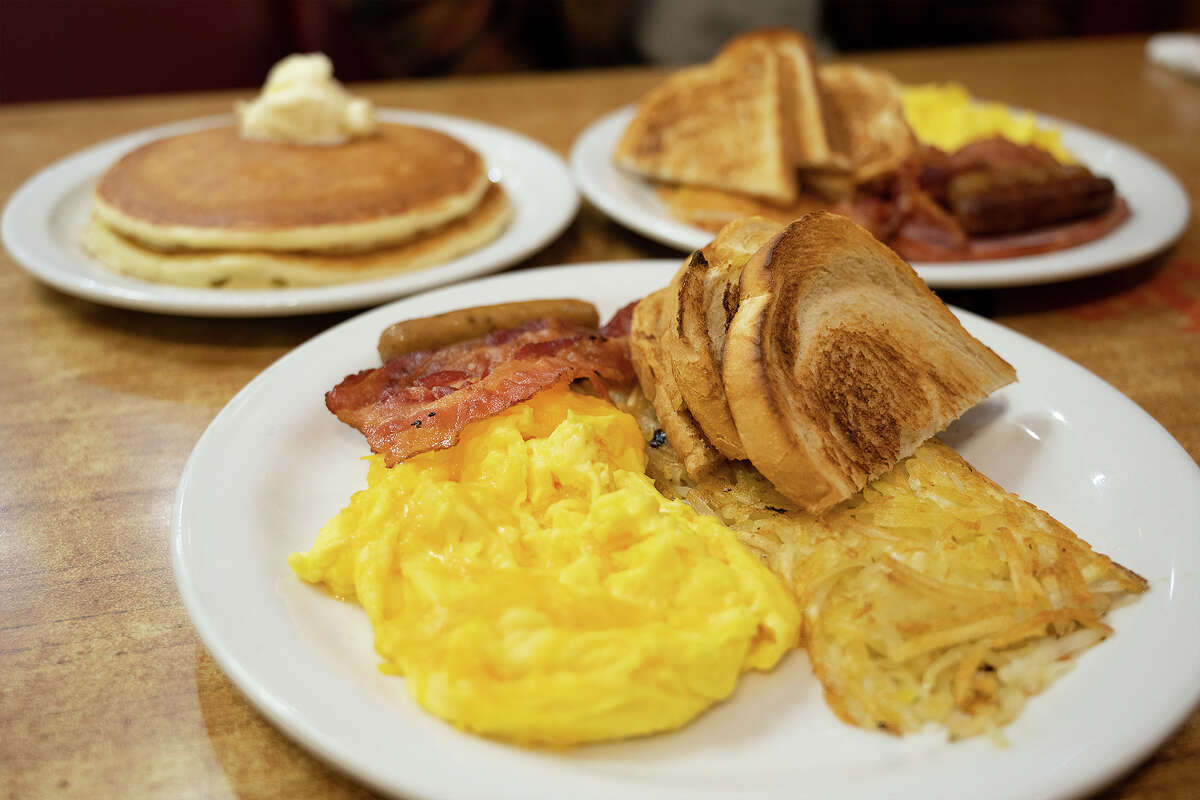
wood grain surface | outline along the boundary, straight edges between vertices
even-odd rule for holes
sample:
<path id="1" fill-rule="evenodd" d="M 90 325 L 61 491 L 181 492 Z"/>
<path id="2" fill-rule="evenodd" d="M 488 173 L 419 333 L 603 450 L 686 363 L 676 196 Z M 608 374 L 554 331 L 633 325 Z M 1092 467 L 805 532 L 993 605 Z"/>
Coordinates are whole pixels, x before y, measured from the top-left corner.
<path id="1" fill-rule="evenodd" d="M 109 308 L 69 296 L 37 283 L 5 253 L 0 253 L 0 657 L 0 797 L 363 798 L 371 793 L 301 751 L 260 716 L 221 673 L 196 636 L 177 594 L 167 556 L 171 498 L 186 458 L 205 426 L 238 390 L 275 359 L 351 313 L 250 320 L 197 319 Z M 1126 394 L 1157 419 L 1195 459 L 1200 457 L 1200 254 L 1200 85 L 1147 65 L 1140 37 L 871 55 L 858 59 L 893 70 L 903 81 L 959 80 L 979 95 L 1051 113 L 1132 143 L 1160 161 L 1183 180 L 1192 202 L 1192 226 L 1175 248 L 1143 264 L 1090 279 L 1030 288 L 943 293 L 948 301 L 985 314 L 1084 365 Z M 624 70 L 375 84 L 358 87 L 378 104 L 474 117 L 530 135 L 565 155 L 574 138 L 600 114 L 635 100 L 664 75 L 662 70 Z M 221 93 L 0 107 L 0 198 L 55 160 L 103 139 L 170 121 L 226 111 L 241 94 Z M 1200 786 L 1200 715 L 1195 713 L 1144 763 L 1099 795 L 1106 798 L 1191 798 Z M 560 239 L 520 266 L 677 255 L 625 230 L 587 206 Z"/>

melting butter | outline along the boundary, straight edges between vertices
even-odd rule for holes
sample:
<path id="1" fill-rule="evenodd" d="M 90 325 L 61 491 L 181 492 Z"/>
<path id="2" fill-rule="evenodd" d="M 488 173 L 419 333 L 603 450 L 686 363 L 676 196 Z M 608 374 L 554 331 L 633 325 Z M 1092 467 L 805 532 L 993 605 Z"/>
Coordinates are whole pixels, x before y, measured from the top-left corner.
<path id="1" fill-rule="evenodd" d="M 291 55 L 278 62 L 269 72 L 261 93 L 255 100 L 236 104 L 242 138 L 285 142 L 308 145 L 336 145 L 374 132 L 376 126 L 375 109 L 369 100 L 352 96 L 333 76 L 332 63 L 323 53 Z"/>

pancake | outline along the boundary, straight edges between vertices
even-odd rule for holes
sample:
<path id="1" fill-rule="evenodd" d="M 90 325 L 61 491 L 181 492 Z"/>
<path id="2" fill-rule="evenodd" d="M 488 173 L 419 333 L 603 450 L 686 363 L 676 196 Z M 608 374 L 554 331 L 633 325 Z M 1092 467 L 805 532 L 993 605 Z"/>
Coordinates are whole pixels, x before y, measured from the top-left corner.
<path id="1" fill-rule="evenodd" d="M 334 146 L 310 146 L 242 139 L 236 126 L 209 129 L 154 141 L 124 156 L 103 175 L 94 191 L 95 213 L 110 229 L 158 250 L 210 250 L 344 252 L 369 250 L 400 242 L 463 215 L 477 206 L 489 185 L 485 162 L 475 151 L 450 136 L 429 129 L 382 123 L 375 134 Z"/>
<path id="2" fill-rule="evenodd" d="M 96 214 L 84 232 L 82 242 L 85 249 L 111 270 L 148 281 L 194 287 L 242 289 L 317 286 L 368 280 L 436 265 L 487 244 L 501 233 L 511 217 L 510 203 L 500 186 L 485 181 L 485 192 L 479 204 L 471 212 L 399 244 L 364 252 L 341 253 L 283 252 L 264 250 L 160 251 L 112 229 Z"/>

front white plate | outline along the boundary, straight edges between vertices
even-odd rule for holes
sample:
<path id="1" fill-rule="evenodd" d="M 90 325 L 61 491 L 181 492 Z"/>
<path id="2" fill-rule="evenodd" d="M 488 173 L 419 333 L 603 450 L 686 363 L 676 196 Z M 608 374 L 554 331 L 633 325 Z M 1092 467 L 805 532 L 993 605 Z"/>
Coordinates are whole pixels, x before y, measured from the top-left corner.
<path id="1" fill-rule="evenodd" d="M 11 197 L 2 217 L 3 242 L 13 257 L 35 277 L 64 292 L 103 304 L 167 313 L 206 316 L 276 316 L 330 311 L 376 305 L 403 295 L 499 270 L 523 259 L 549 243 L 573 220 L 580 199 L 563 159 L 533 139 L 496 126 L 445 115 L 382 108 L 378 117 L 384 121 L 427 127 L 452 135 L 480 153 L 489 167 L 489 177 L 503 186 L 514 208 L 513 218 L 501 236 L 487 245 L 444 264 L 376 280 L 334 286 L 261 290 L 230 290 L 182 287 L 154 283 L 109 272 L 82 250 L 78 240 L 91 212 L 91 190 L 98 179 L 121 155 L 152 140 L 234 122 L 231 114 L 202 118 L 152 128 L 104 142 L 56 162 L 30 179 Z"/>
<path id="2" fill-rule="evenodd" d="M 365 485 L 366 443 L 325 409 L 322 395 L 347 374 L 378 363 L 375 347 L 381 329 L 394 321 L 477 304 L 542 297 L 574 296 L 594 300 L 603 316 L 667 282 L 677 265 L 672 261 L 580 265 L 525 271 L 448 287 L 365 313 L 314 338 L 269 367 L 234 398 L 200 438 L 182 476 L 173 510 L 171 548 L 178 588 L 197 630 L 217 662 L 260 711 L 308 749 L 379 790 L 411 798 L 852 798 L 1045 798 L 1069 796 L 1096 788 L 1144 758 L 1189 712 L 1200 696 L 1200 535 L 1200 468 L 1160 426 L 1123 395 L 1074 363 L 995 323 L 959 312 L 967 328 L 1016 366 L 1021 379 L 965 415 L 944 437 L 986 474 L 1054 514 L 1098 548 L 1149 579 L 1150 592 L 1109 616 L 1117 635 L 1084 654 L 1074 669 L 1032 702 L 1007 732 L 1012 747 L 1002 748 L 983 738 L 950 744 L 936 730 L 900 739 L 847 726 L 830 713 L 803 652 L 792 653 L 773 674 L 748 674 L 733 697 L 677 733 L 562 752 L 530 751 L 464 734 L 420 710 L 405 692 L 404 680 L 379 674 L 369 624 L 363 612 L 297 580 L 284 562 L 289 553 L 310 547 L 320 526 Z"/>
<path id="3" fill-rule="evenodd" d="M 912 262 L 912 266 L 929 285 L 936 288 L 975 288 L 1026 285 L 1065 280 L 1103 272 L 1146 259 L 1173 243 L 1188 225 L 1189 201 L 1180 182 L 1163 166 L 1136 149 L 1089 129 L 1039 115 L 1039 124 L 1059 127 L 1064 145 L 1094 172 L 1111 178 L 1131 209 L 1131 217 L 1115 230 L 1098 240 L 1057 252 L 1012 258 L 957 262 Z M 633 107 L 624 107 L 601 118 L 586 129 L 574 142 L 570 156 L 571 169 L 585 198 L 619 223 L 659 242 L 689 252 L 711 241 L 713 234 L 673 219 L 649 182 L 618 168 L 611 158 L 618 141 L 635 112 Z"/>

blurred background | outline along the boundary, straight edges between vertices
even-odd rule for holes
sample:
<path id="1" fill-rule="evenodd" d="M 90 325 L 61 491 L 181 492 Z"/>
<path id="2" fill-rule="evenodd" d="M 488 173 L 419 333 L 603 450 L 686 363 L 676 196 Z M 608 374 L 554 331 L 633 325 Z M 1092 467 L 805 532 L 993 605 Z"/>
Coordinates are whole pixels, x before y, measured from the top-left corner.
<path id="1" fill-rule="evenodd" d="M 288 53 L 323 51 L 333 59 L 338 77 L 345 81 L 646 64 L 678 64 L 706 60 L 735 33 L 766 25 L 786 25 L 807 31 L 826 54 L 874 50 L 1200 28 L 1200 0 L 979 0 L 452 0 L 0 0 L 0 103 L 259 86 L 269 66 Z"/>

